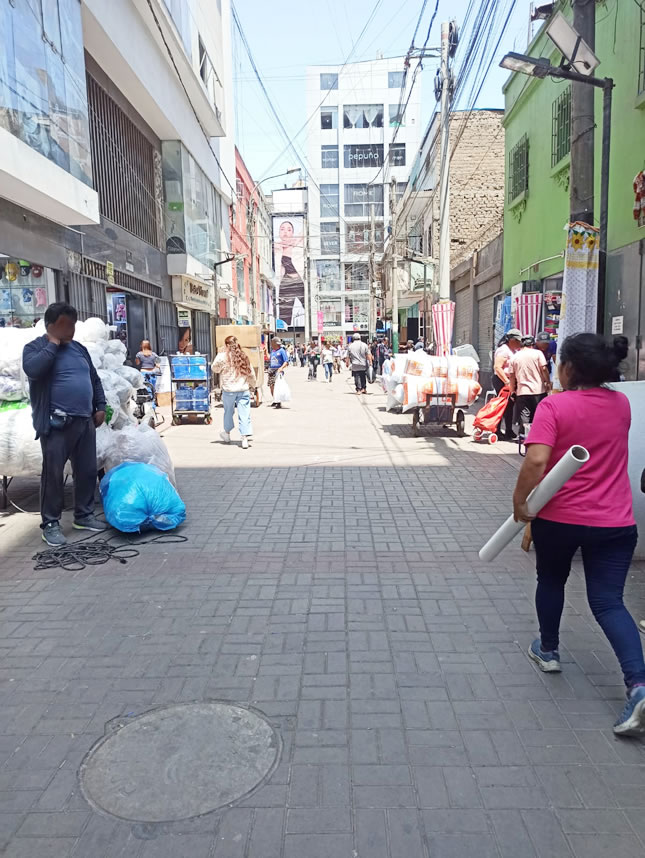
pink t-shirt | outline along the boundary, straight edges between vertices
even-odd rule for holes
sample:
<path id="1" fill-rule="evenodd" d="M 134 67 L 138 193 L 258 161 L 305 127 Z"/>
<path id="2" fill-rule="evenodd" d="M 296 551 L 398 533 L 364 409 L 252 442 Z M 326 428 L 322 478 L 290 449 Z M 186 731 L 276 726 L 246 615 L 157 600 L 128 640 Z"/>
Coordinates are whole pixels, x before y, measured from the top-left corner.
<path id="1" fill-rule="evenodd" d="M 546 360 L 543 352 L 537 349 L 526 347 L 514 354 L 506 371 L 515 376 L 517 386 L 516 391 L 517 395 L 539 395 L 545 392 L 545 386 L 541 372 L 541 368 L 546 367 Z"/>
<path id="2" fill-rule="evenodd" d="M 635 524 L 632 509 L 632 494 L 627 470 L 628 456 L 628 436 L 631 420 L 630 403 L 624 394 L 604 388 L 595 388 L 587 390 L 566 391 L 543 399 L 538 406 L 526 444 L 545 444 L 553 448 L 547 469 L 547 473 L 573 445 L 581 445 L 589 451 L 591 457 L 539 513 L 537 517 L 564 523 L 603 527 L 621 527 Z"/>

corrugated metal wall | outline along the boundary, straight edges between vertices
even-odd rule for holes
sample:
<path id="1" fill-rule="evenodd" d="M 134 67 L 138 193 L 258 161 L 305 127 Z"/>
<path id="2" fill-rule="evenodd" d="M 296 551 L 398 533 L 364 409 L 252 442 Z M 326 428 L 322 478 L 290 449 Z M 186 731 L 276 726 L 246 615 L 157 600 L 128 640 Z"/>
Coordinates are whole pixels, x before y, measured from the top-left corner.
<path id="1" fill-rule="evenodd" d="M 193 311 L 193 321 L 192 342 L 195 350 L 203 354 L 211 355 L 211 339 L 210 314 L 198 311 Z"/>
<path id="2" fill-rule="evenodd" d="M 69 303 L 77 309 L 79 320 L 85 320 L 91 317 L 98 317 L 107 323 L 107 301 L 104 283 L 78 273 L 71 273 L 69 279 Z"/>
<path id="3" fill-rule="evenodd" d="M 159 300 L 155 302 L 155 306 L 157 333 L 157 349 L 159 353 L 166 354 L 176 352 L 179 335 L 179 330 L 177 322 L 177 311 L 175 305 L 171 302 Z"/>

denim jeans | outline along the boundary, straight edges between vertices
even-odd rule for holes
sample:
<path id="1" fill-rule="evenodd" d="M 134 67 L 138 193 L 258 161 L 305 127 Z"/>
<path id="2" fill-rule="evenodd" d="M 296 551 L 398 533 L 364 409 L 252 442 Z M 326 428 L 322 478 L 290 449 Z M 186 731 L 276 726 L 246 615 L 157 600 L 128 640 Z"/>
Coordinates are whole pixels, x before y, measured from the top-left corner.
<path id="1" fill-rule="evenodd" d="M 324 363 L 325 379 L 327 380 L 331 380 L 333 373 L 333 363 Z"/>
<path id="2" fill-rule="evenodd" d="M 366 369 L 361 370 L 351 370 L 354 378 L 356 391 L 361 392 L 366 391 Z"/>
<path id="3" fill-rule="evenodd" d="M 557 650 L 559 643 L 559 627 L 564 604 L 565 586 L 576 549 L 581 548 L 588 602 L 594 616 L 608 639 L 620 663 L 627 687 L 645 682 L 645 664 L 639 631 L 623 602 L 624 585 L 637 541 L 637 526 L 619 527 L 598 527 L 568 524 L 537 518 L 532 523 L 532 534 L 537 556 L 537 574 L 536 609 L 539 621 L 542 649 L 546 651 Z"/>
<path id="4" fill-rule="evenodd" d="M 224 407 L 224 431 L 230 433 L 234 426 L 234 421 L 233 417 L 235 409 L 237 406 L 238 418 L 238 427 L 241 436 L 248 436 L 252 434 L 251 417 L 251 400 L 250 393 L 247 389 L 246 391 L 234 392 L 222 391 L 222 399 Z"/>

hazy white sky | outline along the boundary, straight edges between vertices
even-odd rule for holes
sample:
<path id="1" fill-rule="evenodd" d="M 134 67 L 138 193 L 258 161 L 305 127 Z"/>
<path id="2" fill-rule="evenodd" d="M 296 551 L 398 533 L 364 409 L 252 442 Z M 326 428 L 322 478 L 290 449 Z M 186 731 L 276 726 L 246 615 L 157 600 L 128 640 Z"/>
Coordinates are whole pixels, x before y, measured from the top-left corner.
<path id="1" fill-rule="evenodd" d="M 305 122 L 305 69 L 308 64 L 343 64 L 376 4 L 373 0 L 236 0 L 236 7 L 258 68 L 279 115 L 290 136 L 295 134 Z M 251 173 L 257 179 L 262 178 L 286 145 L 252 71 L 243 46 L 234 26 L 233 35 L 236 141 Z M 372 22 L 356 48 L 351 60 L 373 59 L 379 51 L 386 56 L 404 56 L 410 43 L 423 0 L 383 0 Z M 508 74 L 497 67 L 501 56 L 509 50 L 524 51 L 527 43 L 530 0 L 498 0 L 498 28 L 514 4 L 511 20 L 476 104 L 480 107 L 503 107 L 502 85 Z M 455 19 L 461 25 L 469 0 L 440 0 L 439 9 L 428 45 L 439 45 L 441 20 Z M 423 98 L 422 127 L 426 126 L 434 109 L 433 82 L 436 67 L 435 60 L 428 60 L 421 75 Z M 422 45 L 435 5 L 435 0 L 429 0 L 416 43 Z M 285 153 L 270 172 L 276 173 L 298 163 L 293 153 Z M 304 134 L 295 141 L 304 157 Z M 265 191 L 283 183 L 279 180 L 262 185 Z M 462 58 L 458 52 L 456 60 L 457 74 Z M 462 47 L 469 35 L 465 32 Z"/>

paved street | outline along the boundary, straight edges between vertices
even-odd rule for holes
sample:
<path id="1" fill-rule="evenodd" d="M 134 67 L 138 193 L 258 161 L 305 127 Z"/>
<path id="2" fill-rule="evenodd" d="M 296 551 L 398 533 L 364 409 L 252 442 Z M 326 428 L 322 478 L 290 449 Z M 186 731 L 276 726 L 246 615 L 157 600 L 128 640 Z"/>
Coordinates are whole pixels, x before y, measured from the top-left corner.
<path id="1" fill-rule="evenodd" d="M 482 446 L 439 426 L 414 439 L 410 417 L 385 413 L 385 398 L 376 385 L 362 402 L 353 394 L 346 371 L 331 384 L 308 384 L 301 369 L 289 371 L 295 401 L 278 412 L 265 406 L 253 412 L 255 439 L 252 449 L 218 443 L 223 410 L 216 408 L 213 426 L 175 426 L 164 432 L 188 509 L 185 545 L 146 545 L 127 566 L 113 563 L 77 572 L 35 572 L 30 557 L 40 546 L 36 517 L 18 512 L 0 519 L 0 686 L 0 853 L 7 858 L 361 858 L 598 858 L 642 855 L 645 849 L 645 742 L 614 739 L 610 727 L 624 697 L 616 662 L 587 609 L 580 573 L 570 582 L 563 632 L 563 674 L 543 676 L 524 654 L 535 633 L 533 560 L 515 544 L 496 565 L 481 564 L 476 551 L 505 515 L 520 459 L 511 445 Z M 118 725 L 158 705 L 221 699 L 250 705 L 266 715 L 283 740 L 279 766 L 251 796 L 232 807 L 183 822 L 134 824 L 91 809 L 79 791 L 78 766 L 112 720 Z M 635 613 L 645 617 L 645 566 L 634 567 L 627 600 Z M 15 499 L 35 510 L 34 482 L 22 480 L 13 486 Z"/>

